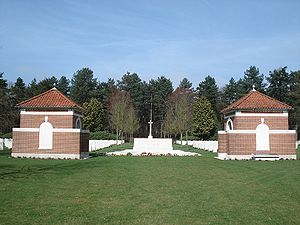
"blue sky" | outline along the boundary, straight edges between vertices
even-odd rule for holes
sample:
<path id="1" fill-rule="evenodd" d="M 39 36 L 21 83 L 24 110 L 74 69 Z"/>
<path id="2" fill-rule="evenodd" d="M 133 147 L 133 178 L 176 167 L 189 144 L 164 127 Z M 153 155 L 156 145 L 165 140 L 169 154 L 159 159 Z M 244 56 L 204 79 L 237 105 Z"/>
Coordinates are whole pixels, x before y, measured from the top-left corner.
<path id="1" fill-rule="evenodd" d="M 105 1 L 75 0 L 40 0 L 32 1 L 0 0 L 1 21 L 0 26 L 0 72 L 5 72 L 5 78 L 14 82 L 19 75 L 28 83 L 35 77 L 39 80 L 52 75 L 59 77 L 63 74 L 70 79 L 75 71 L 84 67 L 90 67 L 99 81 L 105 81 L 109 78 L 119 79 L 128 71 L 138 73 L 142 80 L 147 80 L 163 75 L 171 79 L 175 87 L 183 77 L 187 77 L 196 86 L 208 75 L 214 76 L 219 86 L 226 84 L 231 77 L 237 79 L 243 76 L 243 72 L 252 65 L 259 67 L 260 71 L 267 76 L 269 71 L 282 66 L 288 66 L 289 70 L 300 70 L 300 0 L 270 0 L 234 1 L 184 0 L 180 1 L 172 0 L 109 0 Z"/>

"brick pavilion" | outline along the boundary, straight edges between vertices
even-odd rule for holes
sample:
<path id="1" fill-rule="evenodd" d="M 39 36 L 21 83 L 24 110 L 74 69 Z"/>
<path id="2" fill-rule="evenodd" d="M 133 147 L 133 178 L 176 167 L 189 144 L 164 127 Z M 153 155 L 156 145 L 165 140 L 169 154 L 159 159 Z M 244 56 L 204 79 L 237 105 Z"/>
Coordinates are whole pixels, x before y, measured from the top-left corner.
<path id="1" fill-rule="evenodd" d="M 292 109 L 292 107 L 257 91 L 253 89 L 249 93 L 221 111 L 224 115 L 224 131 L 218 131 L 218 159 L 258 159 L 265 160 L 288 159 L 296 159 L 296 130 L 288 130 L 288 111 Z"/>
<path id="2" fill-rule="evenodd" d="M 67 159 L 78 159 L 88 157 L 89 139 L 89 130 L 82 130 L 83 116 L 83 110 L 79 105 L 68 98 L 55 88 L 48 90 L 48 91 L 17 104 L 17 106 L 20 110 L 20 128 L 13 128 L 13 136 L 12 157 L 52 158 Z"/>

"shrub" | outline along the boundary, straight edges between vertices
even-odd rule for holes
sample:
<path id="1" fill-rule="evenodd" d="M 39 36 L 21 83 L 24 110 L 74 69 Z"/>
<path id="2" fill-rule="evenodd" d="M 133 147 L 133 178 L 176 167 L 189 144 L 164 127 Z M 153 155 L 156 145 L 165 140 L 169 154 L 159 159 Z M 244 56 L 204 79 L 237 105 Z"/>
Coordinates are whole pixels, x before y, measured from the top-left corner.
<path id="1" fill-rule="evenodd" d="M 2 133 L 1 138 L 5 138 L 10 139 L 12 138 L 12 132 L 4 134 L 3 135 Z"/>
<path id="2" fill-rule="evenodd" d="M 197 141 L 202 140 L 200 138 L 192 135 L 189 135 L 188 137 L 188 141 Z M 212 137 L 208 139 L 206 140 L 216 140 L 216 138 L 214 137 Z M 187 140 L 186 139 L 186 136 L 183 136 L 183 141 Z M 179 140 L 178 138 L 177 140 Z"/>
<path id="3" fill-rule="evenodd" d="M 91 132 L 90 135 L 90 140 L 115 140 L 116 136 L 115 134 L 110 133 L 106 131 L 99 131 L 97 132 Z"/>
<path id="4" fill-rule="evenodd" d="M 97 152 L 93 151 L 95 152 L 90 152 L 89 155 L 91 157 L 97 157 L 106 156 L 108 155 L 104 152 Z"/>

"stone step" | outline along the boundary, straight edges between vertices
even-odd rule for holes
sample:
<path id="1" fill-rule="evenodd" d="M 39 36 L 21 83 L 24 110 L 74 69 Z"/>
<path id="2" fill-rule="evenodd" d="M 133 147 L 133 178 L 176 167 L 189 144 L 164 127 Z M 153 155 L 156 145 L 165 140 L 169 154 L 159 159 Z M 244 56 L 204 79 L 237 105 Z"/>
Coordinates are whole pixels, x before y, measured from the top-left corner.
<path id="1" fill-rule="evenodd" d="M 272 161 L 281 159 L 279 157 L 279 155 L 275 154 L 258 154 L 254 156 L 253 159 L 255 160 L 259 160 Z"/>

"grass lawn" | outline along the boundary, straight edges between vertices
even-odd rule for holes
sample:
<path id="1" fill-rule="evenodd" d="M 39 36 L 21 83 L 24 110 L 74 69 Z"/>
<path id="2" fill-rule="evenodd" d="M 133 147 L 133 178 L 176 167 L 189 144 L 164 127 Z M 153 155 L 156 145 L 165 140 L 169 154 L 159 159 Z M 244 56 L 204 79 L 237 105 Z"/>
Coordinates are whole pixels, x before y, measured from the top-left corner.
<path id="1" fill-rule="evenodd" d="M 31 159 L 8 159 L 9 153 L 0 151 L 0 224 L 223 224 L 300 224 L 300 161 L 280 161 L 272 162 L 250 161 L 222 161 L 214 159 L 215 154 L 192 149 L 201 153 L 202 157 L 97 157 L 86 160 L 53 160 Z M 101 152 L 110 151 L 116 147 L 105 149 Z M 131 147 L 127 144 L 124 148 Z"/>

